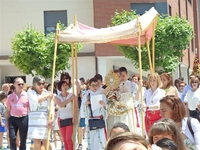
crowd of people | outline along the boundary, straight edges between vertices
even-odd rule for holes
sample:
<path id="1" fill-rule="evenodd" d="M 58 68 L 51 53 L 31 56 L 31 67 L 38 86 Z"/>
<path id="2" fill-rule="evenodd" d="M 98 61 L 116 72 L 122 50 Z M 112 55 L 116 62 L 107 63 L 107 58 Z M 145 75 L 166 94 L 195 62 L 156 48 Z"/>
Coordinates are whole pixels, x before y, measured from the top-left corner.
<path id="1" fill-rule="evenodd" d="M 26 140 L 31 139 L 35 146 L 31 149 L 39 150 L 43 147 L 47 147 L 48 132 L 50 129 L 54 139 L 55 148 L 57 146 L 58 136 L 62 144 L 62 148 L 66 150 L 73 150 L 76 144 L 73 139 L 77 139 L 77 150 L 83 150 L 82 139 L 87 138 L 87 150 L 127 150 L 131 149 L 152 150 L 199 150 L 200 148 L 200 99 L 199 78 L 191 74 L 190 77 L 190 83 L 186 84 L 181 76 L 173 82 L 172 76 L 168 73 L 164 73 L 160 75 L 156 73 L 149 74 L 147 81 L 142 81 L 139 75 L 135 74 L 130 79 L 126 68 L 122 67 L 113 71 L 116 80 L 120 80 L 116 88 L 111 88 L 103 83 L 103 77 L 98 73 L 86 81 L 83 77 L 78 80 L 72 79 L 69 73 L 65 72 L 61 73 L 60 80 L 56 80 L 53 87 L 44 80 L 43 76 L 34 76 L 31 86 L 25 86 L 23 79 L 19 77 L 15 78 L 13 84 L 3 84 L 0 94 L 0 149 L 3 149 L 2 141 L 4 132 L 7 132 L 8 147 L 12 150 L 16 150 L 18 146 L 20 150 L 26 150 Z M 51 143 L 48 148 L 52 150 Z"/>

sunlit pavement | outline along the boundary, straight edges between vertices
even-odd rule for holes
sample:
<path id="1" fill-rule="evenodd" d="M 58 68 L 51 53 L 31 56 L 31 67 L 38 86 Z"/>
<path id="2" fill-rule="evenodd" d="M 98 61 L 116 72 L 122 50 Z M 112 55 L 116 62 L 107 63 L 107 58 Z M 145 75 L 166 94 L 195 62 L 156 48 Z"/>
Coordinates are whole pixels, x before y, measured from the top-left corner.
<path id="1" fill-rule="evenodd" d="M 50 143 L 52 147 L 52 150 L 65 150 L 61 148 L 62 146 L 60 141 L 57 142 L 57 147 L 56 149 L 53 141 L 50 142 Z M 3 140 L 3 145 L 5 148 L 4 150 L 9 150 L 11 149 L 5 147 L 7 147 L 7 144 L 8 146 L 7 141 L 5 137 Z M 83 146 L 82 150 L 86 150 L 87 146 L 87 140 L 85 139 L 83 139 L 82 144 L 83 142 Z M 31 144 L 31 140 L 27 140 L 27 145 L 26 149 L 29 150 L 30 150 Z"/>

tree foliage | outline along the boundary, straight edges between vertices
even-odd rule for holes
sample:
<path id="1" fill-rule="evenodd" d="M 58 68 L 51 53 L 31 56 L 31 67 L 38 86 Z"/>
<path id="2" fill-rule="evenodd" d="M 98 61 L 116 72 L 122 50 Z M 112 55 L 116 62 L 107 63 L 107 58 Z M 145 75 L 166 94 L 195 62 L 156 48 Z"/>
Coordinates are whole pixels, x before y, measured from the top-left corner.
<path id="1" fill-rule="evenodd" d="M 54 44 L 55 37 L 55 33 L 51 33 L 46 36 L 45 36 L 44 32 L 40 31 L 38 31 L 30 24 L 26 26 L 24 30 L 16 32 L 15 36 L 12 39 L 12 47 L 13 53 L 10 57 L 10 62 L 16 66 L 19 70 L 26 74 L 31 74 L 32 76 L 37 75 L 41 75 L 45 77 L 46 78 L 51 78 L 53 66 L 54 52 L 55 42 Z M 56 61 L 55 76 L 57 76 L 59 72 L 65 70 L 70 68 L 69 59 L 71 56 L 71 45 L 69 44 L 58 44 L 57 51 Z M 60 23 L 60 28 L 61 30 L 65 29 L 64 25 Z M 82 49 L 82 45 L 78 45 L 78 50 Z"/>
<path id="2" fill-rule="evenodd" d="M 164 16 L 159 16 L 157 23 L 157 25 L 155 31 L 155 65 L 156 71 L 160 73 L 165 72 L 173 72 L 176 68 L 178 64 L 180 59 L 183 55 L 183 51 L 187 48 L 190 42 L 194 35 L 193 34 L 193 28 L 189 23 L 189 21 L 184 18 L 180 18 L 179 16 L 174 16 L 174 17 L 166 15 L 162 15 Z M 114 16 L 111 19 L 112 23 L 111 26 L 114 26 L 129 22 L 130 21 L 134 19 L 138 16 L 135 10 L 127 11 L 123 10 L 120 12 L 116 11 Z M 139 67 L 139 62 L 137 47 L 125 46 L 116 45 L 117 48 L 121 51 L 124 56 L 132 61 L 133 65 L 137 68 Z M 141 47 L 142 59 L 142 66 L 143 70 L 148 71 L 149 69 L 149 64 L 146 45 L 145 45 Z M 152 47 L 150 44 L 150 50 L 152 54 Z"/>

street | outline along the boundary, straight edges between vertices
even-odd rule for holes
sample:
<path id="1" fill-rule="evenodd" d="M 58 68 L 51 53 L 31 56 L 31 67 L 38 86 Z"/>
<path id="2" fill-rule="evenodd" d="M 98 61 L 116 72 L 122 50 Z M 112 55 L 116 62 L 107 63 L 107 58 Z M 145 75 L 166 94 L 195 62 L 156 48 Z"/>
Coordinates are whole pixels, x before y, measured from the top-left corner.
<path id="1" fill-rule="evenodd" d="M 60 139 L 57 143 L 58 145 L 56 149 L 53 141 L 50 142 L 50 143 L 52 146 L 52 150 L 63 150 L 65 149 L 61 149 L 61 144 Z M 8 148 L 5 147 L 7 147 L 8 143 L 7 145 L 7 141 L 4 135 L 3 141 L 3 145 L 5 148 L 4 150 L 11 150 Z M 87 140 L 85 139 L 83 139 L 83 146 L 82 150 L 86 150 L 87 146 Z M 30 150 L 31 144 L 31 140 L 28 139 L 27 142 L 27 148 L 25 149 Z"/>

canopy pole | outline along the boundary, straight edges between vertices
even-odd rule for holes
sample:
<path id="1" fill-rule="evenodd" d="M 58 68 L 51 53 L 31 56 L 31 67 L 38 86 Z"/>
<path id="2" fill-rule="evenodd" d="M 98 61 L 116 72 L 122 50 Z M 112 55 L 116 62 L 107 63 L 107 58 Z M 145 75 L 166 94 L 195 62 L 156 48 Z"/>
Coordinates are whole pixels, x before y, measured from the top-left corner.
<path id="1" fill-rule="evenodd" d="M 138 50 L 139 62 L 139 66 L 140 80 L 140 85 L 139 87 L 140 93 L 141 105 L 143 102 L 143 96 L 142 81 L 142 68 L 141 53 L 141 36 L 140 38 L 141 34 L 141 25 L 139 21 L 139 18 L 137 18 L 138 33 Z M 144 112 L 141 108 L 142 112 L 141 110 L 142 115 L 141 113 L 142 117 L 142 133 L 143 137 L 145 135 L 144 128 Z"/>
<path id="2" fill-rule="evenodd" d="M 152 31 L 152 64 L 153 72 L 155 72 L 155 25 L 153 21 L 152 28 L 153 28 Z"/>
<path id="3" fill-rule="evenodd" d="M 146 44 L 147 43 L 148 56 L 150 69 L 150 72 L 153 73 L 152 63 L 151 58 L 150 49 L 149 45 L 149 41 L 147 40 Z"/>
<path id="4" fill-rule="evenodd" d="M 74 77 L 75 79 L 74 74 L 74 61 L 75 63 L 74 58 L 74 43 L 72 43 L 71 46 L 71 53 L 72 57 L 71 55 L 72 59 L 71 57 L 72 61 L 72 92 L 74 95 Z M 76 146 L 76 127 L 77 126 L 73 125 L 73 150 L 77 149 L 75 148 Z M 75 101 L 74 103 L 75 99 L 74 98 L 73 103 L 73 115 L 75 115 Z"/>
<path id="5" fill-rule="evenodd" d="M 55 69 L 56 63 L 57 47 L 58 42 L 59 30 L 59 24 L 58 22 L 56 28 L 55 41 L 54 56 L 53 63 L 52 76 L 51 91 L 53 94 L 54 87 L 54 83 Z M 53 97 L 50 101 L 50 107 L 48 117 L 48 122 L 52 121 L 52 117 L 51 113 L 52 115 L 52 111 Z M 51 130 L 49 127 L 48 130 L 47 139 L 46 150 L 49 150 L 50 142 L 50 134 Z"/>

